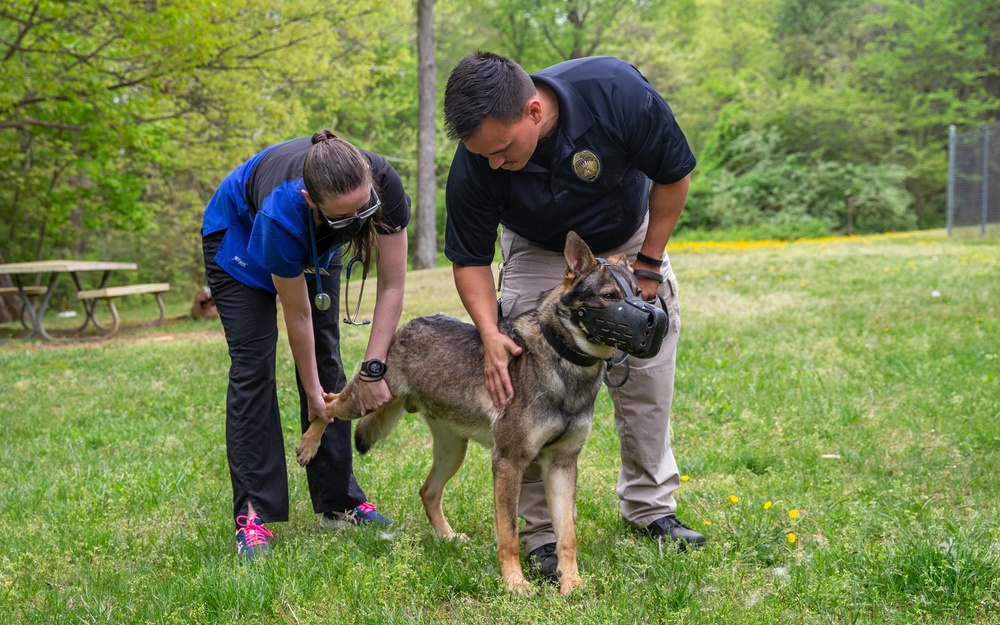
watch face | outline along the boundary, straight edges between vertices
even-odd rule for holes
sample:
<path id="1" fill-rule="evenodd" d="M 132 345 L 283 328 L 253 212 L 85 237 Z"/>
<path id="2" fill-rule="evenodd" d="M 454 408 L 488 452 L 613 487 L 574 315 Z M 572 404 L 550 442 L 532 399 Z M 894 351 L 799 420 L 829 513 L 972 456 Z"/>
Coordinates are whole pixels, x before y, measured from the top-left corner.
<path id="1" fill-rule="evenodd" d="M 385 364 L 377 360 L 373 360 L 366 363 L 366 369 L 367 373 L 371 375 L 376 376 L 382 375 L 385 369 Z"/>

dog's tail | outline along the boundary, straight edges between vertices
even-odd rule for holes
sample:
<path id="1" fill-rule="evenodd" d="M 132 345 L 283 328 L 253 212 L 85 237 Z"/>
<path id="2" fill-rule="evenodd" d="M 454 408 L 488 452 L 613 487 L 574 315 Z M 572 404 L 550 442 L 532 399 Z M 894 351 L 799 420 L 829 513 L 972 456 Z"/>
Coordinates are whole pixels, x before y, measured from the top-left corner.
<path id="1" fill-rule="evenodd" d="M 401 397 L 362 417 L 355 430 L 355 447 L 360 454 L 366 454 L 375 443 L 387 437 L 397 425 L 404 410 L 405 398 Z"/>

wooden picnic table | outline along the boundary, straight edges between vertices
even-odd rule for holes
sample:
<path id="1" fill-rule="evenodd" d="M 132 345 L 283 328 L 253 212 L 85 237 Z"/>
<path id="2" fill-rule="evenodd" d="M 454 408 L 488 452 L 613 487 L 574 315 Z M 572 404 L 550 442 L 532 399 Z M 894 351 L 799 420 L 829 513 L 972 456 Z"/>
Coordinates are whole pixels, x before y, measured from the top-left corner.
<path id="1" fill-rule="evenodd" d="M 88 293 L 83 286 L 81 274 L 88 272 L 102 272 L 98 288 L 103 290 L 111 272 L 137 270 L 137 263 L 127 262 L 86 261 L 76 260 L 46 260 L 44 261 L 0 264 L 0 274 L 11 275 L 30 321 L 31 327 L 26 339 L 37 336 L 50 341 L 54 339 L 44 328 L 44 317 L 56 283 L 60 275 L 69 274 L 74 282 L 78 295 Z M 83 322 L 73 333 L 78 333 L 92 323 L 97 329 L 106 332 L 104 337 L 108 336 L 118 329 L 118 316 L 112 305 L 115 321 L 113 329 L 100 325 L 94 315 L 98 297 L 79 297 L 87 314 Z M 49 274 L 48 283 L 43 292 L 39 287 L 23 284 L 21 276 Z M 33 297 L 41 296 L 41 302 L 36 306 L 32 301 Z"/>

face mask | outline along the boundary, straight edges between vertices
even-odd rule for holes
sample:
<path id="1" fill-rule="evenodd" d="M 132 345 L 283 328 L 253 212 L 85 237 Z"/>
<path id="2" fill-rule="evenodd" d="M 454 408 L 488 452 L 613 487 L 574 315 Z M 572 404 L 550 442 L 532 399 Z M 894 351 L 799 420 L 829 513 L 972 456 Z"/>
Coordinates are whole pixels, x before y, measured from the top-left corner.
<path id="1" fill-rule="evenodd" d="M 345 223 L 336 227 L 330 226 L 338 235 L 349 237 L 353 237 L 358 234 L 369 218 L 364 218 L 356 217 L 349 220 Z"/>

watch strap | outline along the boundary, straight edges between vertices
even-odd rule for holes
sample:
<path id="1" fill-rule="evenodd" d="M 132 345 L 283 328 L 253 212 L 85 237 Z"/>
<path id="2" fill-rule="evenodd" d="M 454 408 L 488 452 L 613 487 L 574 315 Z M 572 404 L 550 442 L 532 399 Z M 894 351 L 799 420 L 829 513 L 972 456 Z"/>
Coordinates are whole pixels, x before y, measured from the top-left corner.
<path id="1" fill-rule="evenodd" d="M 659 267 L 663 264 L 664 260 L 662 257 L 657 259 L 644 254 L 641 251 L 636 253 L 636 260 L 640 261 L 646 264 Z"/>
<path id="2" fill-rule="evenodd" d="M 658 272 L 651 271 L 640 269 L 632 269 L 635 276 L 647 278 L 655 281 L 661 283 L 663 282 L 663 276 Z"/>

